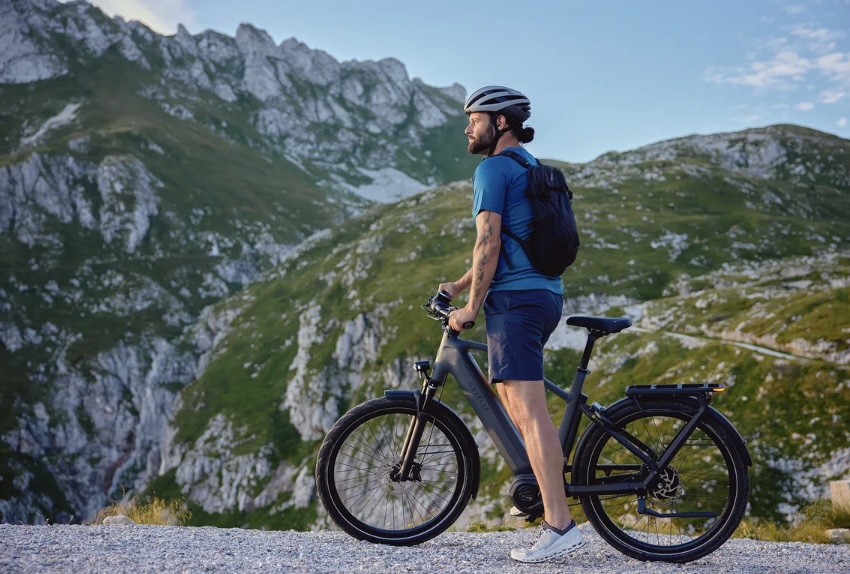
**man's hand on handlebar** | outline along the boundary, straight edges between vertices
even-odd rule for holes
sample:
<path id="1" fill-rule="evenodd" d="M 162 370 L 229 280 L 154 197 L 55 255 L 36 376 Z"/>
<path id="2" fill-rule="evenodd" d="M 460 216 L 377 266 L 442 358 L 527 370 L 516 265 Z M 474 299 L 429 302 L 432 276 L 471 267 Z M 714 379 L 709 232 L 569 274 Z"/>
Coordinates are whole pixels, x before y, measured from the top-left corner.
<path id="1" fill-rule="evenodd" d="M 467 307 L 463 307 L 455 310 L 450 313 L 448 323 L 449 327 L 454 330 L 459 332 L 464 330 L 464 325 L 468 326 L 465 328 L 470 328 L 469 325 L 474 325 L 474 322 L 477 316 L 477 312 L 472 311 Z"/>
<path id="2" fill-rule="evenodd" d="M 451 282 L 447 283 L 441 283 L 438 288 L 438 291 L 442 291 L 445 292 L 450 300 L 455 298 L 460 293 L 461 289 L 458 288 L 456 282 Z"/>
<path id="3" fill-rule="evenodd" d="M 445 289 L 440 289 L 437 294 L 430 298 L 427 303 L 422 306 L 432 318 L 441 320 L 450 329 L 458 333 L 463 330 L 474 328 L 474 320 L 477 313 L 471 311 L 466 308 L 457 309 L 450 304 L 452 299 L 449 293 Z M 441 284 L 442 287 L 447 284 Z"/>

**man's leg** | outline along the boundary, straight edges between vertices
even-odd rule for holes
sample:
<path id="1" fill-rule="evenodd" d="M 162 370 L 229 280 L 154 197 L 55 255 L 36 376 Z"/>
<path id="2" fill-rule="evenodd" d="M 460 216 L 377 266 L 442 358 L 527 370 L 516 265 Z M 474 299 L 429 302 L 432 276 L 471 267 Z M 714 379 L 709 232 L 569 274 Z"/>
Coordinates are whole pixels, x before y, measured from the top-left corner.
<path id="1" fill-rule="evenodd" d="M 565 530 L 572 520 L 566 500 L 564 485 L 564 470 L 562 450 L 555 427 L 548 412 L 543 381 L 503 381 L 497 388 L 505 408 L 522 435 L 524 440 L 531 465 L 542 494 L 546 522 L 556 528 Z"/>

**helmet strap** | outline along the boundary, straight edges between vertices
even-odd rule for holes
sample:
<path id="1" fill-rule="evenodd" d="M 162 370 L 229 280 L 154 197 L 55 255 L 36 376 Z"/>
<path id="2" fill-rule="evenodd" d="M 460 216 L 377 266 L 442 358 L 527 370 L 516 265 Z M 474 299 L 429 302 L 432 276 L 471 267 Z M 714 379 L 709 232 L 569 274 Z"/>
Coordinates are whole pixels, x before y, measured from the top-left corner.
<path id="1" fill-rule="evenodd" d="M 490 119 L 493 126 L 496 131 L 496 136 L 493 142 L 487 155 L 487 157 L 491 157 L 496 148 L 499 141 L 504 134 L 510 130 L 510 128 L 500 129 L 497 126 L 497 121 L 498 117 L 495 112 L 489 112 Z"/>

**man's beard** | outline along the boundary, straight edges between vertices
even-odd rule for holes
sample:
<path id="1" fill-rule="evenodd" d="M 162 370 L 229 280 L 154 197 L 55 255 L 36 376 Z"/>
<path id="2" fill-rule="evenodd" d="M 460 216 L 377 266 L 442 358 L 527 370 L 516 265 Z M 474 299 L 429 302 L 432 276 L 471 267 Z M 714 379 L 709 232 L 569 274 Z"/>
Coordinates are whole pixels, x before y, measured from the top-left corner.
<path id="1" fill-rule="evenodd" d="M 480 154 L 489 151 L 496 139 L 496 130 L 492 123 L 490 123 L 484 135 L 480 139 L 476 138 L 469 140 L 467 149 L 472 154 Z"/>

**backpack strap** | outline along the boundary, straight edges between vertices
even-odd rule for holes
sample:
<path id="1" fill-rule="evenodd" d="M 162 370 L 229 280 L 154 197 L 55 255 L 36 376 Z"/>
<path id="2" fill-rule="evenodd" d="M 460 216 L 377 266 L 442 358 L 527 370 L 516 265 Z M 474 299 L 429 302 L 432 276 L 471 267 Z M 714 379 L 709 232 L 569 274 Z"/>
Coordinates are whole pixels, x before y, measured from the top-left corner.
<path id="1" fill-rule="evenodd" d="M 496 156 L 503 156 L 508 157 L 514 160 L 525 168 L 529 169 L 533 166 L 528 160 L 518 153 L 508 149 L 505 149 Z"/>
<path id="2" fill-rule="evenodd" d="M 527 159 L 520 154 L 511 150 L 507 149 L 493 157 L 502 156 L 509 157 L 521 165 L 526 169 L 531 169 L 533 166 Z M 519 244 L 524 251 L 526 251 L 526 241 L 522 240 L 519 236 L 504 227 L 501 232 L 509 237 Z M 501 247 L 501 253 L 510 269 L 514 268 L 513 262 L 507 253 L 503 243 Z"/>

